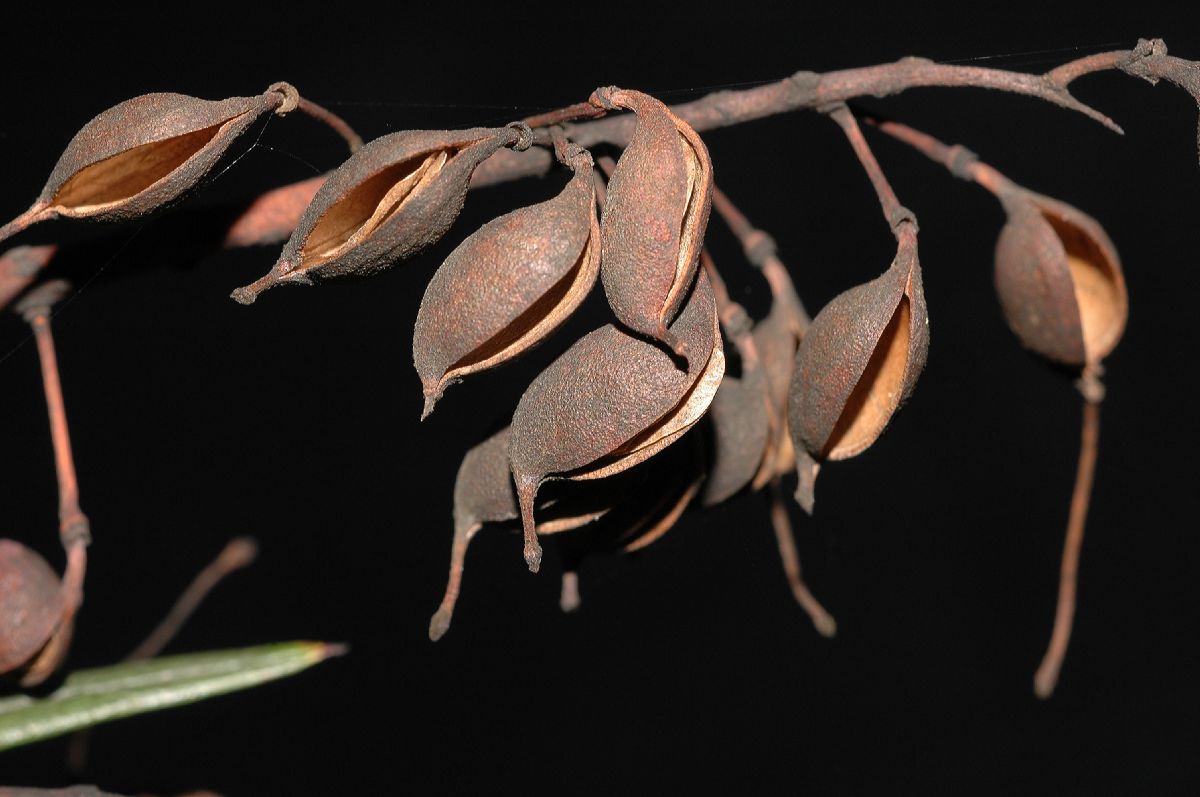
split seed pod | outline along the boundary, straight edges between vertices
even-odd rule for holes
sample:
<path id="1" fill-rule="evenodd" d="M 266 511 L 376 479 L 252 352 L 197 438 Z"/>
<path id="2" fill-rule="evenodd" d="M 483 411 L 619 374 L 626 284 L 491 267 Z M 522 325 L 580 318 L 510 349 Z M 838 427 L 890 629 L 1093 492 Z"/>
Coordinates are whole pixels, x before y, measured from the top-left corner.
<path id="1" fill-rule="evenodd" d="M 230 146 L 262 113 L 287 109 L 296 90 L 285 84 L 276 84 L 259 96 L 210 101 L 173 93 L 153 93 L 127 100 L 97 115 L 76 134 L 59 159 L 37 200 L 28 211 L 0 230 L 0 241 L 36 222 L 61 217 L 106 221 L 125 221 L 140 218 L 168 207 L 194 188 L 207 176 Z"/>
<path id="2" fill-rule="evenodd" d="M 752 489 L 759 490 L 774 478 L 791 472 L 795 466 L 795 456 L 787 422 L 788 396 L 795 365 L 796 352 L 801 338 L 792 315 L 779 299 L 775 297 L 768 315 L 755 325 L 752 334 L 765 377 L 772 424 L 771 434 L 766 453 L 752 482 Z"/>
<path id="3" fill-rule="evenodd" d="M 517 519 L 520 515 L 509 464 L 508 453 L 510 429 L 506 427 L 466 453 L 457 474 L 454 492 L 454 528 L 449 579 L 441 605 L 431 619 L 429 633 L 433 641 L 440 639 L 449 628 L 461 585 L 467 547 L 485 523 L 498 523 Z M 609 510 L 613 495 L 594 492 L 577 500 L 556 501 L 550 506 L 542 505 L 549 513 L 537 527 L 537 534 L 549 534 L 578 528 L 593 521 Z"/>
<path id="4" fill-rule="evenodd" d="M 600 266 L 600 239 L 594 191 L 592 160 L 587 151 L 576 147 L 565 156 L 576 174 L 567 186 L 555 199 L 513 211 L 484 225 L 451 253 L 429 283 L 416 318 L 412 351 L 425 396 L 424 419 L 432 410 L 446 388 L 467 375 L 505 363 L 536 346 L 575 311 L 594 285 Z"/>
<path id="5" fill-rule="evenodd" d="M 528 131 L 508 127 L 433 131 L 403 131 L 383 136 L 364 145 L 329 175 L 314 196 L 270 272 L 251 285 L 233 291 L 232 299 L 250 305 L 261 292 L 281 283 L 310 284 L 315 280 L 351 275 L 368 276 L 390 267 L 395 261 L 410 256 L 440 239 L 460 214 L 474 169 L 500 148 L 528 140 Z"/>
<path id="6" fill-rule="evenodd" d="M 1114 348 L 1123 332 L 1128 312 L 1127 293 L 1120 262 L 1112 243 L 1097 221 L 1071 205 L 1013 186 L 1000 195 L 1009 217 L 997 241 L 995 263 L 995 284 L 1007 323 L 1026 347 L 1055 362 L 1076 366 L 1099 363 Z"/>
<path id="7" fill-rule="evenodd" d="M 74 607 L 69 591 L 42 557 L 27 547 L 10 539 L 0 539 L 0 619 L 0 674 L 15 676 L 22 686 L 32 686 L 42 682 L 60 666 L 68 650 L 73 630 Z"/>
<path id="8" fill-rule="evenodd" d="M 720 342 L 713 291 L 706 276 L 700 272 L 671 331 L 690 353 L 686 370 L 680 370 L 664 350 L 611 324 L 596 330 L 580 339 L 536 378 L 523 395 L 514 414 L 509 452 L 525 533 L 525 559 L 534 573 L 540 565 L 541 551 L 535 535 L 534 502 L 541 484 L 550 478 L 591 479 L 615 474 L 647 459 L 675 441 L 705 413 L 724 374 L 724 357 Z"/>
<path id="9" fill-rule="evenodd" d="M 916 231 L 912 223 L 900 225 L 900 242 L 895 260 L 887 271 L 876 279 L 848 290 L 832 300 L 813 321 L 799 347 L 789 395 L 789 421 L 799 480 L 795 499 L 811 514 L 814 500 L 813 488 L 820 461 L 845 459 L 861 453 L 877 439 L 903 401 L 909 396 L 924 365 L 928 346 L 928 321 L 917 253 Z"/>
<path id="10" fill-rule="evenodd" d="M 697 133 L 656 99 L 642 93 L 609 87 L 595 91 L 591 102 L 608 109 L 625 108 L 635 111 L 639 123 L 610 178 L 601 228 L 602 246 L 601 277 L 609 303 L 618 319 L 632 330 L 661 342 L 681 357 L 706 359 L 707 352 L 690 352 L 669 327 L 682 305 L 696 269 L 710 210 L 712 187 L 712 166 L 708 151 Z"/>

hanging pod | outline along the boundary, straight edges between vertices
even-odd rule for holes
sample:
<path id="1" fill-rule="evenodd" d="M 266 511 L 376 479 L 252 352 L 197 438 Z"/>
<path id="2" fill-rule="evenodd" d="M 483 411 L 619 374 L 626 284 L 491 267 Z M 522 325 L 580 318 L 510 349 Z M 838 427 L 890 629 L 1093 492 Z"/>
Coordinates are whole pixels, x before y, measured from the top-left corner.
<path id="1" fill-rule="evenodd" d="M 999 196 L 1009 217 L 997 240 L 995 260 L 995 283 L 1005 319 L 1024 346 L 1055 362 L 1075 366 L 1097 363 L 1114 349 L 1123 332 L 1129 310 L 1124 276 L 1115 247 L 1096 220 L 1067 204 L 1008 183 Z"/>
<path id="2" fill-rule="evenodd" d="M 610 177 L 601 228 L 602 248 L 601 277 L 608 300 L 616 317 L 632 330 L 661 342 L 680 357 L 707 359 L 707 352 L 690 352 L 670 327 L 684 300 L 696 269 L 710 210 L 712 187 L 712 165 L 705 145 L 695 131 L 659 101 L 640 92 L 609 87 L 595 90 L 591 102 L 609 110 L 623 108 L 635 111 L 638 120 L 636 129 Z"/>
<path id="3" fill-rule="evenodd" d="M 473 170 L 502 146 L 525 145 L 530 139 L 527 129 L 511 127 L 431 131 L 403 131 L 383 136 L 364 145 L 334 171 L 318 189 L 269 273 L 250 285 L 235 290 L 231 297 L 243 304 L 251 304 L 261 292 L 281 283 L 311 284 L 316 280 L 349 275 L 370 276 L 438 241 L 454 222 L 463 206 Z"/>
<path id="4" fill-rule="evenodd" d="M 0 230 L 0 241 L 36 222 L 61 217 L 90 219 L 101 221 L 129 221 L 166 208 L 200 183 L 232 144 L 263 113 L 290 108 L 296 90 L 285 84 L 276 84 L 259 96 L 210 101 L 173 93 L 153 93 L 127 100 L 97 115 L 76 134 L 59 159 L 41 193 L 30 209 Z"/>
<path id="5" fill-rule="evenodd" d="M 42 682 L 59 667 L 67 652 L 73 632 L 75 607 L 70 586 L 60 581 L 52 569 L 38 553 L 11 539 L 0 539 L 0 606 L 5 607 L 0 614 L 0 674 L 15 677 L 21 686 L 32 686 Z"/>
<path id="6" fill-rule="evenodd" d="M 467 452 L 462 461 L 455 481 L 453 514 L 454 528 L 448 583 L 440 606 L 431 618 L 429 632 L 430 640 L 437 641 L 448 631 L 461 586 L 467 548 L 475 535 L 486 523 L 497 523 L 518 519 L 520 515 L 508 459 L 510 428 L 506 427 Z M 572 496 L 542 504 L 545 515 L 537 526 L 537 534 L 550 534 L 579 528 L 595 520 L 607 512 L 612 504 L 614 493 L 593 490 L 582 495 Z"/>
<path id="7" fill-rule="evenodd" d="M 594 285 L 600 266 L 600 239 L 594 191 L 592 160 L 587 151 L 574 146 L 563 158 L 576 173 L 563 191 L 555 199 L 513 211 L 486 224 L 460 244 L 437 271 L 426 289 L 414 326 L 413 355 L 425 397 L 423 418 L 428 416 L 446 388 L 470 374 L 505 363 L 536 346 L 575 311 Z"/>
<path id="8" fill-rule="evenodd" d="M 898 252 L 890 268 L 881 277 L 843 292 L 829 303 L 813 321 L 798 348 L 789 395 L 788 417 L 799 477 L 796 499 L 805 510 L 812 513 L 814 481 L 822 461 L 847 459 L 862 452 L 878 438 L 902 402 L 909 396 L 925 363 L 928 344 L 928 320 L 922 287 L 915 228 L 911 223 L 900 224 Z"/>
<path id="9" fill-rule="evenodd" d="M 701 272 L 671 330 L 690 352 L 686 370 L 680 369 L 663 349 L 610 324 L 581 338 L 531 383 L 514 412 L 509 452 L 525 532 L 525 558 L 531 570 L 538 570 L 541 554 L 534 530 L 534 502 L 540 485 L 549 478 L 592 479 L 617 473 L 645 460 L 672 443 L 698 421 L 708 407 L 725 371 L 712 286 Z"/>
<path id="10" fill-rule="evenodd" d="M 739 305 L 721 324 L 739 354 L 742 366 L 740 379 L 725 375 L 714 397 L 707 416 L 712 427 L 713 437 L 707 474 L 700 496 L 702 506 L 712 506 L 725 501 L 751 482 L 762 464 L 767 453 L 772 425 L 771 421 L 769 388 L 763 362 L 753 337 L 750 319 Z"/>

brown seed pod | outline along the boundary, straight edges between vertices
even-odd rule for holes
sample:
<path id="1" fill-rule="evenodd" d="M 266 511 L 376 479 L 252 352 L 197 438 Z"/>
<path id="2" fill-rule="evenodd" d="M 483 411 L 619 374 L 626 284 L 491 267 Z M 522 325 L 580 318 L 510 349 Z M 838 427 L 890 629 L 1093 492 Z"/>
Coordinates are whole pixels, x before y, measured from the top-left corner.
<path id="1" fill-rule="evenodd" d="M 258 197 L 240 214 L 227 231 L 224 243 L 225 248 L 233 248 L 273 244 L 285 241 L 295 229 L 304 211 L 311 202 L 316 192 L 326 179 L 328 175 L 321 175 L 268 191 Z"/>
<path id="2" fill-rule="evenodd" d="M 1114 348 L 1123 332 L 1128 312 L 1127 292 L 1119 259 L 1114 246 L 1097 221 L 1068 204 L 1011 185 L 1001 197 L 1009 218 L 997 241 L 995 261 L 995 283 L 1006 321 L 1024 346 L 1053 361 L 1074 366 L 1099 363 Z"/>
<path id="3" fill-rule="evenodd" d="M 694 355 L 668 328 L 683 302 L 695 271 L 710 210 L 712 187 L 712 166 L 707 149 L 697 133 L 657 100 L 643 93 L 610 87 L 596 90 L 591 101 L 607 109 L 626 108 L 636 112 L 639 124 L 611 175 L 601 228 L 602 246 L 601 278 L 612 311 L 623 324 L 644 335 L 659 340 L 683 359 Z M 696 354 L 704 361 L 707 351 Z"/>
<path id="4" fill-rule="evenodd" d="M 63 586 L 54 572 L 40 555 L 18 542 L 8 539 L 0 539 L 0 606 L 5 607 L 0 614 L 0 674 L 15 676 L 23 687 L 39 684 L 55 671 L 65 656 L 72 636 L 74 609 L 68 589 Z"/>
<path id="5" fill-rule="evenodd" d="M 406 131 L 385 135 L 366 144 L 334 171 L 317 191 L 270 272 L 252 284 L 233 291 L 232 299 L 250 305 L 261 292 L 282 283 L 310 284 L 315 280 L 350 275 L 369 276 L 441 239 L 461 211 L 474 169 L 500 147 L 527 142 L 529 131 L 508 127 L 433 131 Z"/>
<path id="6" fill-rule="evenodd" d="M 787 414 L 788 397 L 797 350 L 801 337 L 797 334 L 794 321 L 785 306 L 774 299 L 769 314 L 754 326 L 752 336 L 763 370 L 770 409 L 771 433 L 766 452 L 752 482 L 752 490 L 759 490 L 775 477 L 789 473 L 795 468 L 795 455 L 788 429 Z"/>
<path id="7" fill-rule="evenodd" d="M 532 572 L 539 568 L 541 553 L 534 531 L 534 503 L 540 485 L 549 478 L 590 479 L 611 475 L 644 461 L 676 440 L 705 413 L 725 373 L 712 288 L 705 275 L 700 274 L 671 330 L 691 354 L 686 370 L 682 370 L 658 347 L 609 324 L 581 338 L 532 382 L 514 412 L 509 452 L 525 533 L 525 558 Z"/>
<path id="8" fill-rule="evenodd" d="M 742 363 L 741 378 L 734 378 L 726 375 L 713 399 L 708 415 L 713 431 L 713 443 L 708 472 L 700 497 L 702 506 L 713 506 L 731 497 L 752 481 L 763 462 L 767 451 L 771 431 L 768 383 L 757 347 L 751 333 L 751 321 L 740 306 L 731 305 L 737 309 L 728 314 L 722 325 L 738 352 Z"/>
<path id="9" fill-rule="evenodd" d="M 452 252 L 429 283 L 416 317 L 412 353 L 426 399 L 422 418 L 427 417 L 446 388 L 470 374 L 505 363 L 537 345 L 575 311 L 594 285 L 600 266 L 600 249 L 591 155 L 576 147 L 568 157 L 576 175 L 555 199 L 508 213 L 481 227 Z"/>
<path id="10" fill-rule="evenodd" d="M 276 84 L 259 96 L 210 101 L 173 93 L 152 93 L 124 101 L 92 118 L 71 140 L 31 209 L 0 230 L 0 240 L 37 222 L 58 217 L 83 218 L 104 221 L 125 221 L 143 217 L 170 206 L 203 180 L 234 141 L 262 114 L 281 108 L 295 90 L 285 84 Z"/>
<path id="11" fill-rule="evenodd" d="M 448 631 L 461 586 L 466 551 L 475 534 L 487 523 L 496 523 L 518 519 L 520 515 L 509 464 L 508 453 L 510 429 L 506 427 L 469 451 L 464 457 L 457 474 L 454 492 L 454 528 L 449 579 L 441 605 L 431 619 L 429 633 L 433 642 L 439 639 Z M 613 493 L 593 490 L 543 505 L 546 514 L 537 527 L 537 534 L 549 534 L 578 528 L 593 521 L 609 510 Z"/>
<path id="12" fill-rule="evenodd" d="M 0 311 L 4 308 L 18 295 L 28 287 L 53 258 L 58 247 L 54 245 L 41 245 L 39 246 L 20 246 L 12 248 L 0 256 Z"/>
<path id="13" fill-rule="evenodd" d="M 909 396 L 925 363 L 928 344 L 928 321 L 917 254 L 916 233 L 913 224 L 900 224 L 900 242 L 895 260 L 887 271 L 876 279 L 848 290 L 832 300 L 813 321 L 799 347 L 789 395 L 789 420 L 791 437 L 796 453 L 799 482 L 795 498 L 807 512 L 812 512 L 814 484 L 820 461 L 845 459 L 861 453 L 877 439 L 903 401 Z"/>

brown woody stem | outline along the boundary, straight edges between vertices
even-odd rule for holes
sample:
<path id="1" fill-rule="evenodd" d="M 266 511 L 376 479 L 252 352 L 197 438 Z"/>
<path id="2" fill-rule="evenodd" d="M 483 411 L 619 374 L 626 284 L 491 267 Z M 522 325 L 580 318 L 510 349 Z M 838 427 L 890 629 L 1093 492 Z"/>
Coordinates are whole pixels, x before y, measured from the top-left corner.
<path id="1" fill-rule="evenodd" d="M 780 481 L 778 477 L 771 480 L 770 489 L 771 518 L 784 570 L 795 600 L 809 616 L 818 632 L 827 639 L 836 636 L 837 625 L 835 620 L 812 594 L 802 577 L 799 559 L 795 544 L 789 514 Z"/>
<path id="2" fill-rule="evenodd" d="M 1200 64 L 1166 55 L 1166 46 L 1160 39 L 1140 40 L 1133 49 L 1083 57 L 1040 75 L 977 67 L 935 63 L 927 59 L 910 57 L 888 64 L 822 73 L 800 72 L 777 82 L 749 89 L 716 92 L 693 102 L 670 106 L 671 111 L 698 132 L 732 126 L 786 112 L 815 109 L 865 96 L 883 97 L 919 87 L 983 88 L 1034 97 L 1083 114 L 1120 133 L 1122 129 L 1106 116 L 1073 98 L 1067 85 L 1079 76 L 1111 68 L 1153 82 L 1163 78 L 1181 87 L 1200 100 Z M 586 147 L 604 143 L 622 146 L 628 143 L 636 123 L 630 114 L 564 125 L 570 139 Z M 546 173 L 553 160 L 545 150 L 533 149 L 513 156 L 498 153 L 492 160 L 503 159 L 503 164 L 483 171 L 477 185 L 487 185 Z"/>
<path id="3" fill-rule="evenodd" d="M 457 600 L 460 592 L 466 552 L 472 538 L 482 525 L 478 522 L 470 523 L 461 523 L 456 520 L 451 555 L 448 581 L 441 604 L 430 620 L 429 636 L 432 641 L 438 641 L 449 629 Z"/>
<path id="4" fill-rule="evenodd" d="M 902 223 L 914 221 L 912 213 L 901 205 L 868 145 L 852 113 L 843 102 L 835 105 L 828 111 L 828 115 L 841 126 L 855 153 L 867 174 L 877 194 L 885 216 L 898 240 Z"/>
<path id="5" fill-rule="evenodd" d="M 979 161 L 975 153 L 960 145 L 948 145 L 929 135 L 902 124 L 891 122 L 877 122 L 870 122 L 882 131 L 914 148 L 932 160 L 945 166 L 952 174 L 963 179 L 976 182 L 997 196 L 1002 196 L 1013 189 L 1011 181 L 992 167 Z"/>
<path id="6" fill-rule="evenodd" d="M 300 96 L 297 108 L 307 115 L 323 123 L 332 129 L 344 139 L 349 147 L 351 153 L 355 152 L 364 144 L 360 135 L 343 119 L 322 106 Z"/>
<path id="7" fill-rule="evenodd" d="M 1099 379 L 1090 368 L 1085 368 L 1081 390 L 1084 397 L 1079 457 L 1062 558 L 1057 606 L 1052 634 L 1047 649 L 1034 677 L 1034 691 L 1038 698 L 1048 699 L 1055 689 L 1070 639 L 1075 611 L 1080 554 L 1098 454 L 1100 405 L 1103 389 L 1095 389 Z"/>
<path id="8" fill-rule="evenodd" d="M 580 119 L 589 119 L 605 115 L 606 110 L 590 102 L 585 101 L 551 111 L 527 117 L 521 121 L 533 128 L 556 126 L 568 122 Z"/>
<path id="9" fill-rule="evenodd" d="M 770 286 L 774 298 L 786 309 L 798 337 L 802 337 L 812 321 L 795 290 L 786 267 L 777 256 L 776 243 L 770 235 L 754 227 L 728 197 L 714 185 L 712 195 L 712 206 L 739 239 L 748 260 L 762 271 Z"/>
<path id="10" fill-rule="evenodd" d="M 36 339 L 50 424 L 59 492 L 60 540 L 68 552 L 77 544 L 85 545 L 91 540 L 88 520 L 79 508 L 78 487 L 54 343 L 49 321 L 49 307 L 32 310 L 27 317 Z"/>

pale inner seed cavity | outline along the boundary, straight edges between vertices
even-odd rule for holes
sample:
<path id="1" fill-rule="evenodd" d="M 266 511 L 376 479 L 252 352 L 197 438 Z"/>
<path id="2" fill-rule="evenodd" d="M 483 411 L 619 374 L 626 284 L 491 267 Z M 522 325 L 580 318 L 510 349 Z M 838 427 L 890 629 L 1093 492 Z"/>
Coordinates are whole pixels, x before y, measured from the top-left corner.
<path id="1" fill-rule="evenodd" d="M 137 146 L 79 170 L 60 187 L 51 202 L 66 216 L 85 216 L 129 200 L 179 168 L 216 138 L 224 127 L 238 120 L 239 116 L 224 122 L 177 136 Z"/>
<path id="2" fill-rule="evenodd" d="M 1061 219 L 1048 214 L 1046 218 L 1060 238 L 1066 251 L 1068 268 L 1072 279 L 1076 301 L 1079 311 L 1085 352 L 1088 362 L 1095 362 L 1107 355 L 1117 343 L 1123 331 L 1125 316 L 1125 304 L 1114 266 L 1092 237 Z"/>
<path id="3" fill-rule="evenodd" d="M 389 166 L 362 182 L 327 210 L 313 227 L 300 251 L 300 259 L 303 267 L 308 268 L 333 259 L 357 245 L 401 210 L 407 201 L 438 175 L 452 153 L 446 150 L 439 151 Z"/>
<path id="4" fill-rule="evenodd" d="M 700 177 L 701 167 L 698 157 L 688 141 L 681 133 L 678 137 L 687 170 L 687 202 L 681 223 L 674 279 L 665 301 L 663 324 L 672 322 L 674 318 L 665 317 L 690 283 L 686 280 L 687 272 L 693 258 L 693 241 L 696 227 L 694 220 L 699 209 L 696 183 Z"/>
<path id="5" fill-rule="evenodd" d="M 825 446 L 823 458 L 831 460 L 845 459 L 860 453 L 874 442 L 882 432 L 899 405 L 907 361 L 911 322 L 911 311 L 908 297 L 904 296 L 880 338 L 863 373 L 851 394 Z"/>

